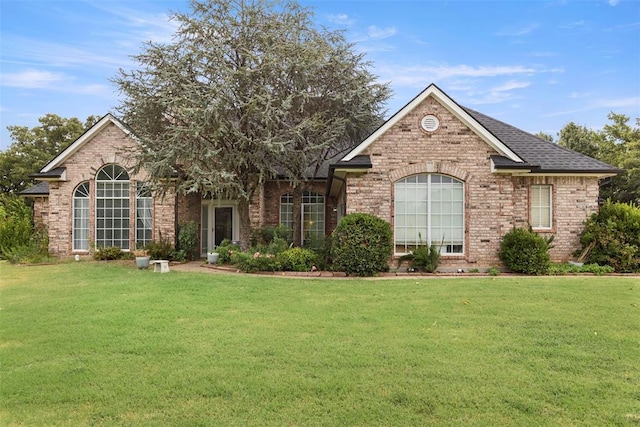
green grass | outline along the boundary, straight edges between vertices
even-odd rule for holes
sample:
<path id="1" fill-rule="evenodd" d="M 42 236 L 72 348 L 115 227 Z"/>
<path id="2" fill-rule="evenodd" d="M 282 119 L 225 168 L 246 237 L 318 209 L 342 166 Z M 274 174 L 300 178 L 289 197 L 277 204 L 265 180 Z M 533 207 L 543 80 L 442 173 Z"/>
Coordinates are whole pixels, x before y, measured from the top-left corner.
<path id="1" fill-rule="evenodd" d="M 0 262 L 0 425 L 328 425 L 539 425 L 638 425 L 640 421 L 640 279 L 636 277 L 491 277 L 384 279 L 307 279 L 175 272 L 156 274 L 120 264 L 86 262 L 22 268 Z"/>

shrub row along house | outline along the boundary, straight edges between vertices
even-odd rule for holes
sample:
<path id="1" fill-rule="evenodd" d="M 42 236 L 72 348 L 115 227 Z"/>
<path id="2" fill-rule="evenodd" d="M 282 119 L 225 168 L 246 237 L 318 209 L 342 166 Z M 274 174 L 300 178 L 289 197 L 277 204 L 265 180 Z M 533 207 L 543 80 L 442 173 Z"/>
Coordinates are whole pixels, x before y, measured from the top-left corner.
<path id="1" fill-rule="evenodd" d="M 516 128 L 458 104 L 435 85 L 430 85 L 350 152 L 325 167 L 310 189 L 302 195 L 303 240 L 331 233 L 342 216 L 355 212 L 369 212 L 389 222 L 394 234 L 394 256 L 405 254 L 421 242 L 441 245 L 441 267 L 478 268 L 499 265 L 498 252 L 501 239 L 511 228 L 530 226 L 543 236 L 556 235 L 551 257 L 556 261 L 568 260 L 579 246 L 579 236 L 586 218 L 598 209 L 599 180 L 622 172 L 615 167 L 543 140 Z M 146 175 L 131 175 L 128 150 L 135 149 L 136 142 L 131 130 L 116 118 L 108 114 L 35 175 L 41 182 L 21 194 L 34 199 L 34 217 L 48 227 L 50 252 L 60 255 L 87 253 L 91 247 L 115 246 L 128 250 L 160 238 L 175 239 L 177 226 L 191 220 L 200 224 L 200 244 L 202 256 L 225 239 L 238 240 L 237 201 L 212 199 L 199 194 L 172 194 L 154 195 L 145 185 Z M 275 179 L 266 182 L 251 202 L 251 227 L 284 225 L 291 226 L 293 222 L 292 191 L 286 180 Z"/>

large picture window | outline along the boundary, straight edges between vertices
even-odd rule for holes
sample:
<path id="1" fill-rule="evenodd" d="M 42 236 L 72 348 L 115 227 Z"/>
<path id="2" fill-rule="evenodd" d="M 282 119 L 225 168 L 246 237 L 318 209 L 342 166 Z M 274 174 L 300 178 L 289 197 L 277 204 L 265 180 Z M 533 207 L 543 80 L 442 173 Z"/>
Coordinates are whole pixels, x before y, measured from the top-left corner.
<path id="1" fill-rule="evenodd" d="M 439 246 L 442 254 L 463 254 L 464 244 L 464 186 L 463 182 L 448 176 L 437 174 L 422 174 L 408 177 L 396 182 L 395 187 L 395 214 L 394 229 L 395 253 L 407 253 L 420 244 L 435 244 Z"/>
<path id="2" fill-rule="evenodd" d="M 530 222 L 531 227 L 535 229 L 548 229 L 552 228 L 552 190 L 551 185 L 532 185 L 531 189 Z"/>
<path id="3" fill-rule="evenodd" d="M 325 232 L 325 202 L 324 195 L 315 192 L 305 191 L 302 196 L 301 214 L 302 226 L 302 238 L 303 246 L 305 246 L 315 239 L 322 238 Z M 293 229 L 294 222 L 293 211 L 293 196 L 289 193 L 281 195 L 280 214 L 280 224 Z"/>
<path id="4" fill-rule="evenodd" d="M 73 224 L 72 231 L 73 251 L 89 251 L 89 238 L 90 190 L 89 183 L 87 180 L 76 187 L 73 196 Z"/>
<path id="5" fill-rule="evenodd" d="M 130 185 L 129 176 L 125 169 L 115 164 L 104 166 L 96 175 L 96 247 L 118 247 L 124 250 L 130 250 Z"/>

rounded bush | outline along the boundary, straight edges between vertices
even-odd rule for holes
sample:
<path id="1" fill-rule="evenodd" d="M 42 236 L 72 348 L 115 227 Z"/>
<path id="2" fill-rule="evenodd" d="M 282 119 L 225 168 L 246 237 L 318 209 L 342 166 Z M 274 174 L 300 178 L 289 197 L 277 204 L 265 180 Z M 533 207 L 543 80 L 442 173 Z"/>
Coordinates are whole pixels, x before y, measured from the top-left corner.
<path id="1" fill-rule="evenodd" d="M 548 251 L 551 247 L 550 243 L 554 238 L 545 239 L 529 229 L 523 228 L 514 228 L 503 237 L 498 255 L 505 265 L 513 272 L 538 275 L 547 273 L 551 265 L 550 257 Z"/>
<path id="2" fill-rule="evenodd" d="M 373 215 L 365 213 L 355 213 L 344 216 L 332 234 L 333 242 L 332 251 L 334 266 L 350 275 L 365 276 L 373 276 L 379 272 L 388 270 L 388 262 L 393 252 L 392 235 L 391 227 L 389 223 Z"/>
<path id="3" fill-rule="evenodd" d="M 298 272 L 310 271 L 315 266 L 317 266 L 319 259 L 318 255 L 313 250 L 302 248 L 295 248 L 289 249 L 281 253 L 277 257 L 283 271 L 300 271 Z"/>

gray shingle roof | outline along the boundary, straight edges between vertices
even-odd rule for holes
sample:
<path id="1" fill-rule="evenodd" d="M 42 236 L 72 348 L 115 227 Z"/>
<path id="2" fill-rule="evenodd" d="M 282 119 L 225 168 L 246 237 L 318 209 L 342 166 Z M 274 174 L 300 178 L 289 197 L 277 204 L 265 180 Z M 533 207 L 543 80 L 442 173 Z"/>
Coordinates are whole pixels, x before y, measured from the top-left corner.
<path id="1" fill-rule="evenodd" d="M 469 108 L 462 107 L 466 112 L 516 154 L 529 166 L 535 168 L 535 172 L 558 173 L 619 173 L 621 170 L 603 162 L 573 151 L 554 143 L 539 138 L 531 134 Z M 507 168 L 522 167 L 523 165 L 499 156 L 491 156 L 497 168 Z"/>
<path id="2" fill-rule="evenodd" d="M 40 172 L 33 174 L 30 175 L 31 177 L 44 179 L 51 178 L 61 178 L 66 169 L 65 167 L 58 167 L 46 172 Z"/>
<path id="3" fill-rule="evenodd" d="M 49 195 L 49 183 L 45 181 L 46 182 L 40 182 L 37 184 L 31 187 L 26 189 L 19 193 L 20 195 L 27 196 Z"/>

